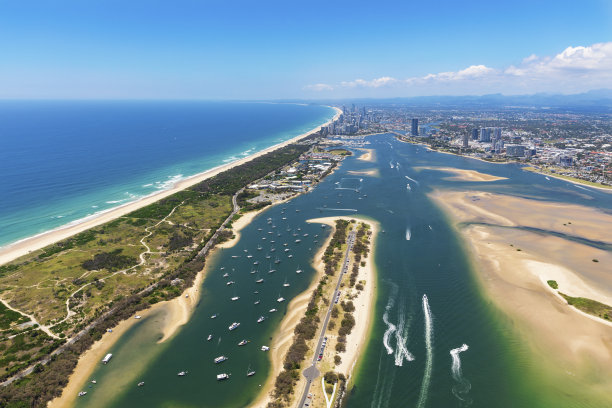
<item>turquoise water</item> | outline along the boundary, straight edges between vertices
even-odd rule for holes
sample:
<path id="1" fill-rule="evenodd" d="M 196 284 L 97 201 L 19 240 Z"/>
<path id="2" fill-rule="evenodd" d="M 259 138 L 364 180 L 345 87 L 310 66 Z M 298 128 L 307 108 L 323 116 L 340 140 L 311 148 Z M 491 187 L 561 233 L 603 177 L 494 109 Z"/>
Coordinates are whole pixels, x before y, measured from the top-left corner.
<path id="1" fill-rule="evenodd" d="M 287 302 L 306 288 L 315 274 L 309 263 L 331 229 L 306 223 L 306 219 L 335 215 L 363 215 L 377 220 L 381 225 L 376 252 L 379 294 L 373 317 L 373 328 L 347 406 L 352 407 L 563 407 L 602 407 L 586 398 L 589 390 L 567 378 L 555 385 L 551 379 L 541 377 L 540 364 L 509 321 L 480 294 L 460 240 L 443 215 L 425 195 L 435 189 L 477 189 L 537 199 L 575 203 L 612 211 L 612 202 L 608 193 L 523 171 L 516 165 L 496 165 L 428 151 L 420 146 L 400 143 L 387 134 L 369 137 L 376 152 L 375 164 L 349 158 L 312 192 L 263 212 L 244 230 L 237 246 L 216 253 L 208 262 L 211 269 L 202 286 L 202 298 L 190 322 L 174 337 L 162 345 L 153 344 L 160 334 L 154 331 L 156 316 L 146 316 L 109 350 L 115 355 L 111 363 L 97 367 L 92 377 L 99 381 L 77 405 L 84 407 L 243 407 L 253 400 L 269 369 L 267 355 L 258 348 L 268 343 L 286 310 Z M 446 173 L 426 170 L 416 172 L 413 167 L 426 165 L 472 169 L 509 179 L 488 183 L 445 181 Z M 347 171 L 378 168 L 381 177 L 349 175 Z M 268 253 L 281 259 L 274 274 L 269 274 L 270 261 L 265 258 Z M 224 372 L 233 374 L 227 382 L 216 382 L 215 375 Z M 223 354 L 230 359 L 216 366 L 213 358 Z M 230 332 L 227 327 L 234 321 L 242 323 L 237 330 Z M 455 351 L 455 361 L 449 351 L 468 345 L 467 351 Z M 243 348 L 236 344 L 243 338 L 252 341 Z M 258 371 L 254 377 L 246 378 L 248 368 Z M 260 314 L 268 318 L 261 325 L 255 322 Z M 259 275 L 266 280 L 262 285 L 254 283 Z M 287 242 L 292 258 L 282 250 Z M 301 234 L 301 242 L 296 245 L 294 234 Z M 286 302 L 276 303 L 278 295 L 287 298 Z M 178 377 L 177 372 L 187 370 L 188 376 Z M 145 387 L 136 387 L 137 381 L 145 381 Z M 233 296 L 241 296 L 235 303 L 229 299 Z M 269 308 L 278 308 L 277 313 L 268 313 Z M 206 341 L 207 334 L 213 334 L 213 340 Z M 129 373 L 128 381 L 118 380 Z M 227 279 L 237 282 L 227 287 Z M 298 266 L 305 272 L 296 275 Z M 286 279 L 292 286 L 283 288 Z"/>
<path id="2" fill-rule="evenodd" d="M 0 246 L 56 228 L 168 188 L 174 183 L 187 177 L 246 156 L 315 128 L 334 116 L 333 109 L 323 106 L 229 102 L 51 101 L 0 101 L 0 108 L 0 173 L 3 179 L 0 188 Z"/>

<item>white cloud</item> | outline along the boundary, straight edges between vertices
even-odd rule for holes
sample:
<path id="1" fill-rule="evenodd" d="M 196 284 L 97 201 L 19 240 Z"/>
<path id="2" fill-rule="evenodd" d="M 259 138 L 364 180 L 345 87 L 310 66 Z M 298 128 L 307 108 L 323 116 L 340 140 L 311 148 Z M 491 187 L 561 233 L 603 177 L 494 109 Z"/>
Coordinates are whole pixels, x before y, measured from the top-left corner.
<path id="1" fill-rule="evenodd" d="M 330 85 L 322 83 L 317 83 L 319 84 L 307 85 L 303 88 L 307 90 L 320 91 L 330 91 L 334 89 L 335 88 Z"/>
<path id="2" fill-rule="evenodd" d="M 370 95 L 434 94 L 485 93 L 497 92 L 512 93 L 527 93 L 551 91 L 564 93 L 585 91 L 591 89 L 612 87 L 612 42 L 583 46 L 569 47 L 554 56 L 538 56 L 533 54 L 525 58 L 518 64 L 499 69 L 492 68 L 482 64 L 470 66 L 462 70 L 431 73 L 423 76 L 398 79 L 388 76 L 368 80 L 360 79 L 344 81 L 337 85 L 318 84 L 308 87 L 308 90 L 346 92 L 353 90 L 355 94 L 360 88 L 364 93 L 367 89 Z"/>

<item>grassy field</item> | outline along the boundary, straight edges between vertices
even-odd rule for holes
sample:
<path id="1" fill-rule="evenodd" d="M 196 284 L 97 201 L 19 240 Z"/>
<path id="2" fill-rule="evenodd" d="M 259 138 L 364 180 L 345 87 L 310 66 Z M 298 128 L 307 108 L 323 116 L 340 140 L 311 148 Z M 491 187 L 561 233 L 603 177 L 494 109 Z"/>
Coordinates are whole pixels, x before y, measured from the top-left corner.
<path id="1" fill-rule="evenodd" d="M 573 306 L 582 311 L 608 321 L 612 320 L 612 307 L 602 303 L 596 301 L 591 299 L 579 297 L 572 297 L 559 292 L 562 297 L 565 298 L 569 305 Z"/>

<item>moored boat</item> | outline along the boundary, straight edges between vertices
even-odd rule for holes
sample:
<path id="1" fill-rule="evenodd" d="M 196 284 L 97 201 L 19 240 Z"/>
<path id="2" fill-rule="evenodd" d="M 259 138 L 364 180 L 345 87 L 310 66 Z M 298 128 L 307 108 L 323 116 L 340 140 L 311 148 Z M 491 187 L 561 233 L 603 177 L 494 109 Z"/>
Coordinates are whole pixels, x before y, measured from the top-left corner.
<path id="1" fill-rule="evenodd" d="M 236 328 L 241 324 L 237 322 L 233 322 L 229 327 L 230 332 L 231 331 L 236 329 Z"/>

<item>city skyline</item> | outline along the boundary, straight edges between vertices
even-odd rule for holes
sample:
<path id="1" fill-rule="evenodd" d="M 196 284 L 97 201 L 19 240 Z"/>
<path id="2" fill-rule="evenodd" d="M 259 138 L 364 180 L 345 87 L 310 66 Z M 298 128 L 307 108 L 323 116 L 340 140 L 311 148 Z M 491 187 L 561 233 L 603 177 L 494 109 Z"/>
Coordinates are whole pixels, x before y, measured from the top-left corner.
<path id="1" fill-rule="evenodd" d="M 612 87 L 612 4 L 602 0 L 594 0 L 582 3 L 545 1 L 535 4 L 523 0 L 501 4 L 479 1 L 462 4 L 445 0 L 426 4 L 391 1 L 379 2 L 310 2 L 306 5 L 271 2 L 221 4 L 183 0 L 177 3 L 133 1 L 128 4 L 115 1 L 83 4 L 72 0 L 58 4 L 39 2 L 0 5 L 0 48 L 4 60 L 0 67 L 0 98 L 43 98 L 236 99 L 307 99 L 443 95 L 520 94 L 540 92 L 573 93 Z"/>

